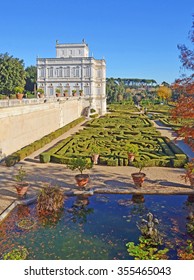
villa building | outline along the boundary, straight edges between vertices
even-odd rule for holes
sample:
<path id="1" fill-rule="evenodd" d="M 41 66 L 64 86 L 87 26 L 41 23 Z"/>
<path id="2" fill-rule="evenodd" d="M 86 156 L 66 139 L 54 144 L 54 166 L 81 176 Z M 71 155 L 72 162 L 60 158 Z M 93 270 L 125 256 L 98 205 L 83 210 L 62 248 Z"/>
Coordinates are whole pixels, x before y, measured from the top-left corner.
<path id="1" fill-rule="evenodd" d="M 101 114 L 106 114 L 106 63 L 104 59 L 98 60 L 89 55 L 89 48 L 83 39 L 82 43 L 72 44 L 60 44 L 56 40 L 56 58 L 37 58 L 37 88 L 43 88 L 45 97 L 54 97 L 57 93 L 61 96 L 83 96 L 89 100 L 91 107 Z"/>

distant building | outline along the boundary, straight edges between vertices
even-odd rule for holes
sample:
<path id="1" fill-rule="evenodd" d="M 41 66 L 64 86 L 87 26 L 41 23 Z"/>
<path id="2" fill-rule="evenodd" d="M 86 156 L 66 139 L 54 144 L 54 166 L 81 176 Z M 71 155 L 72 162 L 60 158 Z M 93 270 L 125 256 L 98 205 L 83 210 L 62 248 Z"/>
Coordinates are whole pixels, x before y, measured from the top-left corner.
<path id="1" fill-rule="evenodd" d="M 46 97 L 51 97 L 56 96 L 56 92 L 60 92 L 61 96 L 65 94 L 69 96 L 76 95 L 82 95 L 90 100 L 91 107 L 97 110 L 101 114 L 106 113 L 106 63 L 104 59 L 97 60 L 89 56 L 89 49 L 87 45 L 84 40 L 79 44 L 60 44 L 56 40 L 56 58 L 37 58 L 37 88 L 42 88 Z"/>

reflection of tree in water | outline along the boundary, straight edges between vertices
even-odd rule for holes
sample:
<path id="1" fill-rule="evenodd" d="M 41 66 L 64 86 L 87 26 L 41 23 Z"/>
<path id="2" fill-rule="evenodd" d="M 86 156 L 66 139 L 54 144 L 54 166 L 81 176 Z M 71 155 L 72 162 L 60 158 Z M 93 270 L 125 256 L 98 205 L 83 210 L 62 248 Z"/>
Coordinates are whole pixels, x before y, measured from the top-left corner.
<path id="1" fill-rule="evenodd" d="M 30 216 L 30 209 L 28 205 L 18 205 L 16 209 L 18 219 L 26 218 L 26 217 Z"/>
<path id="2" fill-rule="evenodd" d="M 63 209 L 61 209 L 55 212 L 49 213 L 51 214 L 44 215 L 38 214 L 38 220 L 41 225 L 45 227 L 54 227 L 56 226 L 63 215 L 64 212 Z"/>
<path id="3" fill-rule="evenodd" d="M 118 202 L 119 205 L 129 207 L 131 215 L 139 215 L 141 216 L 145 214 L 148 210 L 145 205 L 145 199 L 143 195 L 139 195 L 133 195 L 131 199 L 119 199 Z"/>
<path id="4" fill-rule="evenodd" d="M 79 195 L 81 196 L 77 196 L 77 197 L 71 209 L 68 210 L 68 212 L 72 213 L 72 221 L 75 223 L 80 223 L 80 224 L 88 222 L 87 221 L 87 216 L 93 213 L 94 213 L 94 208 L 90 208 L 88 207 L 89 203 L 89 201 L 88 197 Z"/>

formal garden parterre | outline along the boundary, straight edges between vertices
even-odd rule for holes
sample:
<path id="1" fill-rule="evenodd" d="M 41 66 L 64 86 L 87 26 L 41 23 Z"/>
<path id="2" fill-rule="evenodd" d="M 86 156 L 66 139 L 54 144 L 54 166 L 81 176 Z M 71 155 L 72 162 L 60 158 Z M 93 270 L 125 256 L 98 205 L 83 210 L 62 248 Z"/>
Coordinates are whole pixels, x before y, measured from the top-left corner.
<path id="1" fill-rule="evenodd" d="M 73 158 L 83 157 L 88 159 L 89 162 L 94 151 L 94 150 L 98 149 L 100 155 L 98 163 L 102 165 L 115 166 L 127 166 L 130 164 L 127 153 L 129 149 L 130 145 L 138 145 L 138 151 L 134 162 L 145 162 L 147 167 L 148 166 L 183 167 L 187 161 L 187 156 L 171 141 L 167 137 L 163 137 L 154 127 L 148 116 L 139 113 L 134 105 L 127 104 L 123 105 L 117 104 L 113 104 L 109 106 L 109 113 L 105 116 L 89 120 L 85 125 L 83 130 L 81 130 L 74 135 L 63 140 L 49 150 L 40 155 L 40 160 L 42 163 L 49 162 L 53 162 L 65 164 L 69 164 Z"/>

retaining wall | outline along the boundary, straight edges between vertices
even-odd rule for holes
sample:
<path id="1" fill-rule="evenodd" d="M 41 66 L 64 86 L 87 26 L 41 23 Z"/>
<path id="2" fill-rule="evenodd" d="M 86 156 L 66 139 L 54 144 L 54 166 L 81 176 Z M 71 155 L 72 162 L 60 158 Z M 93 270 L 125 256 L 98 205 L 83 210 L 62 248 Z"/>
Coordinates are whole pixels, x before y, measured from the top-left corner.
<path id="1" fill-rule="evenodd" d="M 34 104 L 27 104 L 22 102 L 17 104 L 16 106 L 6 107 L 0 107 L 0 153 L 2 158 L 16 151 L 29 144 L 54 131 L 60 128 L 74 120 L 80 117 L 85 107 L 89 106 L 89 103 L 83 98 L 73 97 L 68 99 L 64 98 L 61 98 L 51 101 Z"/>

